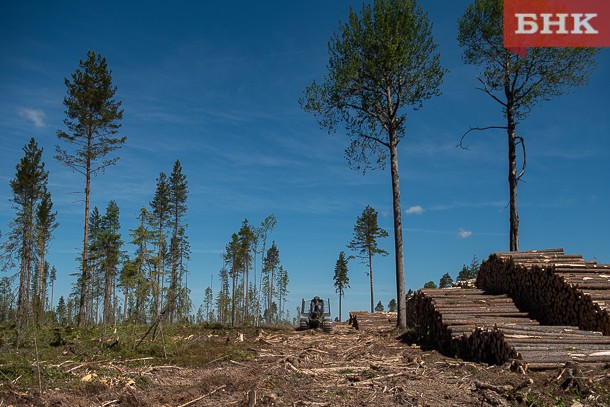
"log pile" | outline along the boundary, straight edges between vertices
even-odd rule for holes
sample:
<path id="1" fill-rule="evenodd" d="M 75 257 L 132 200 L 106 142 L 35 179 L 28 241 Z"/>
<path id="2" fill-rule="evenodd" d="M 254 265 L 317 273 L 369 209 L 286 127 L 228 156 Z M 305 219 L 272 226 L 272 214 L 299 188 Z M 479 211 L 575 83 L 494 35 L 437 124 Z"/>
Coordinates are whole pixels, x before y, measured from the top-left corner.
<path id="1" fill-rule="evenodd" d="M 501 333 L 494 329 L 495 324 L 502 323 L 507 325 L 516 324 L 522 326 L 537 325 L 537 322 L 530 319 L 527 313 L 521 312 L 507 295 L 489 295 L 478 289 L 449 288 L 451 289 L 423 289 L 416 292 L 407 303 L 407 323 L 414 328 L 417 338 L 435 347 L 444 354 L 493 363 L 503 363 L 510 358 L 517 357 L 503 342 Z"/>
<path id="2" fill-rule="evenodd" d="M 603 364 L 610 363 L 610 337 L 602 336 L 600 332 L 583 331 L 576 327 L 556 326 L 543 326 L 518 309 L 510 297 L 504 294 L 490 295 L 479 289 L 450 288 L 452 289 L 423 289 L 415 293 L 407 303 L 407 315 L 409 324 L 414 327 L 419 338 L 447 355 L 494 364 L 501 364 L 510 361 L 530 369 L 544 369 L 557 367 L 569 362 L 575 362 L 591 364 Z"/>
<path id="3" fill-rule="evenodd" d="M 364 311 L 352 311 L 350 314 L 349 324 L 356 329 L 363 331 L 378 331 L 376 332 L 390 331 L 396 326 L 397 316 L 396 312 L 379 312 L 371 313 Z"/>
<path id="4" fill-rule="evenodd" d="M 593 261 L 586 261 L 579 255 L 565 254 L 562 249 L 499 253 L 492 254 L 481 266 L 477 280 L 477 287 L 493 294 L 507 294 L 514 299 L 516 305 L 544 325 L 553 325 L 576 326 L 584 330 L 601 332 L 605 335 L 610 335 L 610 265 L 603 265 Z"/>

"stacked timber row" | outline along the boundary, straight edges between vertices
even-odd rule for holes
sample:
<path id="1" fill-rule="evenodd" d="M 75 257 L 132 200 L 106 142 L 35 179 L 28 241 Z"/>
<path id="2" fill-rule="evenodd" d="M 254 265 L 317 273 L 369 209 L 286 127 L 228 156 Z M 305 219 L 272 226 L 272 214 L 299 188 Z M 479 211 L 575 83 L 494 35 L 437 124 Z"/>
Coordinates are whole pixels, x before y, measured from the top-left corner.
<path id="1" fill-rule="evenodd" d="M 576 327 L 560 326 L 531 326 L 507 325 L 499 324 L 495 329 L 502 331 L 505 343 L 517 354 L 517 363 L 526 367 L 531 370 L 537 370 L 561 367 L 568 362 L 590 365 L 608 366 L 610 362 L 610 336 L 604 336 L 599 332 L 580 330 Z"/>
<path id="2" fill-rule="evenodd" d="M 416 292 L 407 303 L 407 314 L 408 324 L 415 328 L 415 333 L 419 340 L 433 346 L 446 355 L 500 364 L 510 359 L 517 358 L 517 354 L 504 342 L 503 333 L 495 328 L 496 324 L 527 326 L 538 325 L 536 321 L 529 319 L 527 313 L 521 312 L 507 295 L 489 295 L 478 289 L 449 288 L 451 289 L 423 289 Z"/>
<path id="3" fill-rule="evenodd" d="M 507 294 L 514 299 L 516 305 L 522 310 L 528 311 L 530 315 L 544 325 L 559 325 L 576 326 L 582 329 L 601 332 L 605 335 L 610 335 L 610 266 L 591 261 L 586 261 L 579 255 L 565 254 L 562 249 L 499 253 L 492 254 L 481 266 L 477 280 L 477 287 L 493 294 Z"/>
<path id="4" fill-rule="evenodd" d="M 610 337 L 604 336 L 600 333 L 580 330 L 576 327 L 558 326 L 542 326 L 519 310 L 507 295 L 490 295 L 479 289 L 451 289 L 423 289 L 415 293 L 407 303 L 407 315 L 409 324 L 414 327 L 420 339 L 448 355 L 494 364 L 501 364 L 511 361 L 530 369 L 545 369 L 561 366 L 568 362 L 575 362 L 589 364 L 610 364 Z"/>
<path id="5" fill-rule="evenodd" d="M 378 331 L 376 332 L 388 331 L 392 329 L 396 326 L 397 316 L 396 312 L 379 312 L 371 313 L 363 311 L 351 311 L 350 316 L 349 323 L 355 328 L 361 331 Z"/>

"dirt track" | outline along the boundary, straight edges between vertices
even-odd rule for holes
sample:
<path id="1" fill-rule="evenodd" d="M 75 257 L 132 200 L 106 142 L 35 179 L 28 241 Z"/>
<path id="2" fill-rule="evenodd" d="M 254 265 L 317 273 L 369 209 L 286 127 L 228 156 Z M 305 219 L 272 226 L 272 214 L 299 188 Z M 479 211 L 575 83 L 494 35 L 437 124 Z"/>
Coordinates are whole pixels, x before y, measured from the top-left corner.
<path id="1" fill-rule="evenodd" d="M 202 367 L 152 366 L 123 367 L 114 364 L 114 379 L 103 378 L 101 373 L 79 390 L 56 389 L 45 391 L 42 396 L 31 393 L 0 394 L 4 405 L 129 406 L 385 406 L 399 405 L 414 406 L 462 406 L 485 405 L 552 405 L 559 400 L 579 401 L 586 405 L 604 405 L 608 400 L 594 391 L 596 386 L 609 387 L 609 373 L 607 369 L 594 372 L 595 380 L 580 380 L 578 374 L 592 378 L 593 372 L 580 372 L 576 369 L 538 373 L 511 372 L 507 366 L 489 366 L 447 358 L 434 351 L 422 351 L 418 346 L 405 344 L 395 340 L 391 333 L 361 333 L 346 325 L 337 325 L 331 334 L 315 331 L 284 331 L 267 333 L 263 329 L 244 338 L 244 349 L 249 349 L 255 357 L 251 360 L 238 362 L 223 357 Z"/>

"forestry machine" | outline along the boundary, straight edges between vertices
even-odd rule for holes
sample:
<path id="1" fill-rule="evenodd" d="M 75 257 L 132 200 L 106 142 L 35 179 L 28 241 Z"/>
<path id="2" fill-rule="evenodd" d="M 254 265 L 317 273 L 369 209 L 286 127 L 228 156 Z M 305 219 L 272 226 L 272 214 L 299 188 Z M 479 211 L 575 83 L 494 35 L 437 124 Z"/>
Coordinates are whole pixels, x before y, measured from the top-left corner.
<path id="1" fill-rule="evenodd" d="M 324 332 L 331 332 L 332 328 L 332 322 L 330 318 L 330 300 L 326 301 L 329 307 L 325 308 L 325 302 L 316 295 L 310 302 L 309 312 L 306 311 L 304 298 L 302 299 L 302 303 L 299 327 L 299 330 L 313 329 L 321 327 Z"/>

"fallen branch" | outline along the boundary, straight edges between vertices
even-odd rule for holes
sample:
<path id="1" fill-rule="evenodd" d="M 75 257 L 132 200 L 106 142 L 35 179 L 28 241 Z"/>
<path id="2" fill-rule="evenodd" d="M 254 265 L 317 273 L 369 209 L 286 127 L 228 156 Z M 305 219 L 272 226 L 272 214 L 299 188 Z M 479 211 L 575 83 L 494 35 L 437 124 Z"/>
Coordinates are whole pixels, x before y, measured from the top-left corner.
<path id="1" fill-rule="evenodd" d="M 226 387 L 226 385 L 223 385 L 202 396 L 188 402 L 177 407 L 185 407 L 193 404 L 209 396 L 222 389 Z"/>

